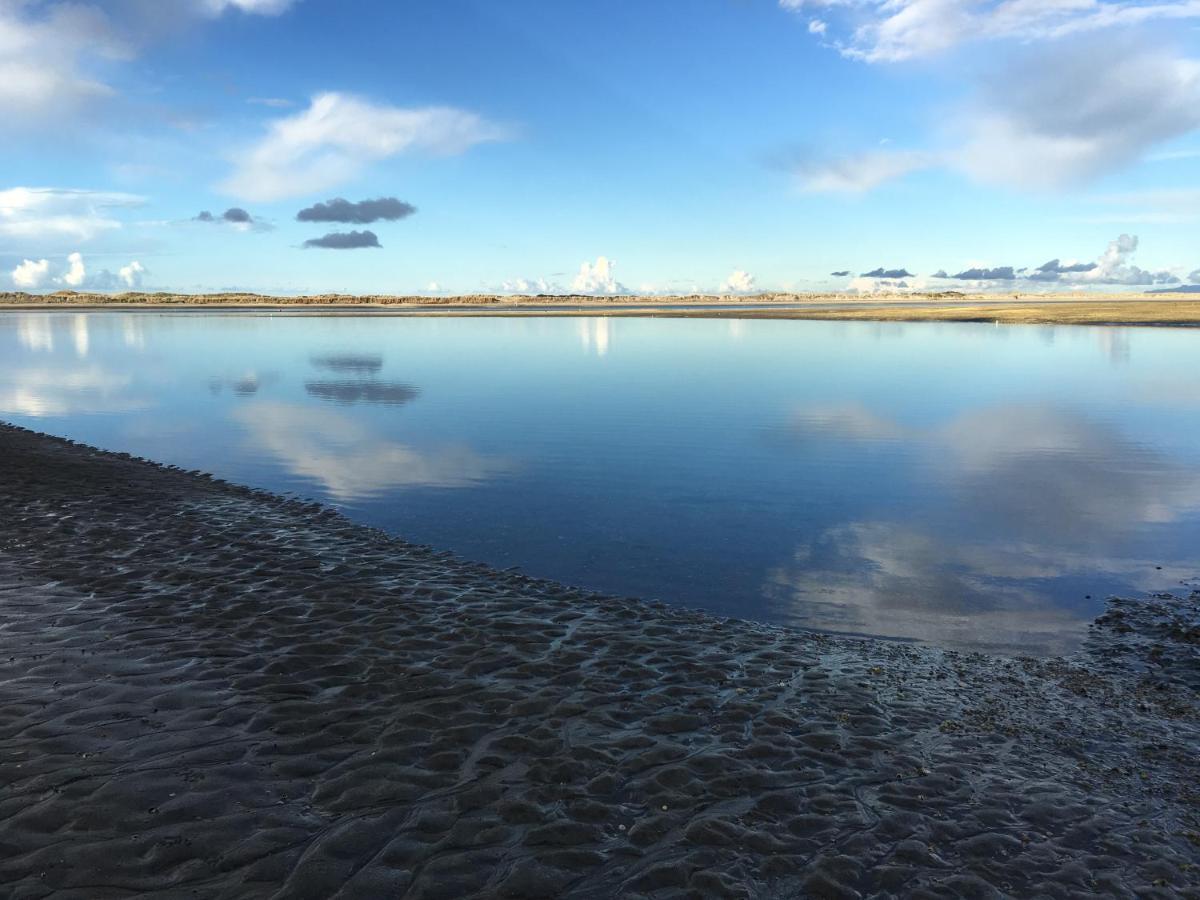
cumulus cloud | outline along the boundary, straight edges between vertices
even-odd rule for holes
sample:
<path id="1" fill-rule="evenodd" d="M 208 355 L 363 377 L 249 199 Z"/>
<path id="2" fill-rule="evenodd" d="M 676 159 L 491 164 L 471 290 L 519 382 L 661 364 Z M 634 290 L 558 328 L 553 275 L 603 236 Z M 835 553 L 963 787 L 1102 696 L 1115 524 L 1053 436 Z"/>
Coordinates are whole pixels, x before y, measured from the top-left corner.
<path id="1" fill-rule="evenodd" d="M 942 277 L 960 280 L 1003 280 L 1010 281 L 1016 279 L 1016 274 L 1012 266 L 990 268 L 976 267 L 967 269 L 952 275 L 947 275 L 943 272 L 938 273 L 936 277 Z"/>
<path id="2" fill-rule="evenodd" d="M 905 292 L 917 289 L 919 286 L 902 279 L 881 278 L 868 275 L 853 278 L 847 286 L 848 290 L 864 294 Z"/>
<path id="3" fill-rule="evenodd" d="M 869 272 L 861 273 L 860 277 L 865 278 L 898 279 L 914 277 L 912 273 L 903 268 L 897 269 L 886 269 L 880 267 Z"/>
<path id="4" fill-rule="evenodd" d="M 1178 283 L 1180 278 L 1167 270 L 1151 271 L 1142 269 L 1130 262 L 1130 257 L 1138 250 L 1139 240 L 1136 235 L 1123 234 L 1110 242 L 1093 267 L 1079 272 L 1070 280 L 1084 284 L 1125 285 L 1129 286 Z"/>
<path id="5" fill-rule="evenodd" d="M 614 278 L 614 272 L 616 263 L 603 256 L 598 256 L 595 263 L 583 262 L 572 282 L 572 291 L 582 294 L 595 294 L 612 295 L 629 293 L 628 289 Z"/>
<path id="6" fill-rule="evenodd" d="M 980 282 L 993 281 L 1020 281 L 1044 284 L 1062 283 L 1083 287 L 1091 285 L 1116 286 L 1141 286 L 1179 283 L 1180 278 L 1168 270 L 1145 270 L 1130 261 L 1140 245 L 1137 235 L 1122 234 L 1108 244 L 1105 250 L 1095 261 L 1087 262 L 1074 261 L 1064 262 L 1058 258 L 1054 258 L 1033 269 L 1015 269 L 1010 266 L 991 268 L 974 266 L 951 276 L 944 271 L 936 272 L 935 278 Z"/>
<path id="7" fill-rule="evenodd" d="M 307 222 L 333 222 L 351 224 L 369 224 L 378 221 L 395 221 L 411 216 L 417 211 L 415 206 L 394 197 L 382 197 L 354 202 L 339 197 L 304 208 L 297 213 L 296 220 Z"/>
<path id="8" fill-rule="evenodd" d="M 814 9 L 837 15 L 841 36 L 830 38 L 828 26 L 814 31 L 810 19 L 809 32 L 819 35 L 846 57 L 873 63 L 895 63 L 935 55 L 969 42 L 1007 39 L 1030 43 L 1051 41 L 1088 32 L 1116 31 L 1155 21 L 1200 19 L 1200 5 L 1193 0 L 1164 0 L 1148 3 L 1135 0 L 950 0 L 778 0 L 781 7 L 799 13 Z"/>
<path id="9" fill-rule="evenodd" d="M 324 190 L 356 177 L 368 164 L 403 153 L 416 151 L 439 155 L 459 154 L 477 144 L 506 138 L 506 130 L 474 113 L 450 107 L 401 108 L 377 103 L 350 94 L 328 92 L 315 95 L 306 110 L 271 122 L 264 137 L 236 156 L 234 172 L 221 184 L 221 189 L 232 195 L 258 201 L 276 200 Z"/>
<path id="10" fill-rule="evenodd" d="M 1097 268 L 1097 263 L 1093 262 L 1084 263 L 1080 262 L 1061 263 L 1059 259 L 1055 258 L 1037 267 L 1029 277 L 1034 278 L 1056 276 L 1089 272 Z"/>
<path id="11" fill-rule="evenodd" d="M 78 252 L 73 252 L 67 257 L 68 266 L 67 271 L 63 274 L 59 280 L 64 284 L 73 288 L 77 288 L 83 285 L 86 278 L 86 269 L 83 259 L 82 254 Z"/>
<path id="12" fill-rule="evenodd" d="M 797 178 L 802 190 L 815 193 L 864 193 L 884 183 L 932 166 L 937 162 L 930 154 L 913 151 L 892 151 L 878 150 L 848 156 L 843 158 L 824 158 L 800 157 L 789 166 Z"/>
<path id="13" fill-rule="evenodd" d="M 733 271 L 730 275 L 719 287 L 719 293 L 749 293 L 754 291 L 756 286 L 756 280 L 753 275 L 745 271 L 739 269 Z"/>
<path id="14" fill-rule="evenodd" d="M 113 217 L 113 210 L 140 206 L 145 199 L 134 194 L 55 188 L 14 187 L 0 191 L 0 236 L 30 241 L 65 239 L 87 241 L 102 233 L 121 228 L 121 222 Z"/>
<path id="15" fill-rule="evenodd" d="M 11 278 L 15 287 L 27 289 L 37 289 L 49 278 L 49 262 L 46 258 L 37 261 L 25 259 L 12 270 Z"/>
<path id="16" fill-rule="evenodd" d="M 227 225 L 239 231 L 268 231 L 273 230 L 273 226 L 240 207 L 230 207 L 218 216 L 207 210 L 202 211 L 195 216 L 192 221 L 207 223 L 214 223 Z"/>
<path id="17" fill-rule="evenodd" d="M 355 231 L 347 232 L 331 232 L 319 238 L 310 239 L 305 241 L 303 247 L 308 248 L 319 248 L 341 250 L 363 248 L 380 248 L 381 246 L 375 233 L 369 230 Z"/>
<path id="18" fill-rule="evenodd" d="M 558 285 L 543 278 L 513 278 L 502 283 L 500 290 L 503 293 L 532 294 L 561 293 L 561 289 Z"/>
<path id="19" fill-rule="evenodd" d="M 118 270 L 118 278 L 127 288 L 134 289 L 141 287 L 146 270 L 144 266 L 136 260 Z"/>
<path id="20" fill-rule="evenodd" d="M 140 287 L 147 270 L 140 262 L 134 261 L 120 268 L 116 275 L 106 268 L 94 273 L 89 273 L 82 254 L 74 251 L 66 257 L 65 265 L 55 267 L 46 259 L 36 260 L 23 260 L 10 274 L 15 288 L 34 290 L 56 284 L 69 289 L 84 289 L 104 291 Z"/>
<path id="21" fill-rule="evenodd" d="M 848 270 L 842 270 L 830 273 L 832 277 L 847 277 L 852 273 Z"/>

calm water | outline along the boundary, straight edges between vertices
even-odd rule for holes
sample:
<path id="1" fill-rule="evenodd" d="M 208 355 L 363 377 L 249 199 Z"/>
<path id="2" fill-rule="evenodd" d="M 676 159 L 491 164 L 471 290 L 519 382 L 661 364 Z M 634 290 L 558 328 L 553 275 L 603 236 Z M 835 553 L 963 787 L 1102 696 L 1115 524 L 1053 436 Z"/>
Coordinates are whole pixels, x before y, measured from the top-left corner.
<path id="1" fill-rule="evenodd" d="M 327 500 L 361 521 L 479 560 L 613 593 L 643 596 L 764 621 L 986 649 L 1042 653 L 1071 648 L 1108 594 L 1170 589 L 1200 572 L 1200 331 L 1012 326 L 581 318 L 441 319 L 185 314 L 10 314 L 0 314 L 0 416 L 23 425 L 259 486 Z"/>

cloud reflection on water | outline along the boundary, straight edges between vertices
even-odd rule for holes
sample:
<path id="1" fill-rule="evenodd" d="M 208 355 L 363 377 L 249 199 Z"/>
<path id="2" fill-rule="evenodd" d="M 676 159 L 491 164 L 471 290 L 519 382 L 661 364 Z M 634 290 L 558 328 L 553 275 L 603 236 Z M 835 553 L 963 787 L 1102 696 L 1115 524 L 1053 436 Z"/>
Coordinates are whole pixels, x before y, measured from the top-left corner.
<path id="1" fill-rule="evenodd" d="M 403 405 L 419 396 L 419 390 L 413 386 L 399 382 L 361 381 L 309 381 L 305 383 L 305 392 L 315 398 L 344 405 L 352 405 L 359 402 L 389 406 Z"/>
<path id="2" fill-rule="evenodd" d="M 1131 585 L 1169 584 L 1196 573 L 1127 554 L 1128 543 L 1138 532 L 1200 513 L 1200 472 L 1129 439 L 1111 425 L 1068 410 L 1046 407 L 999 406 L 973 411 L 934 427 L 910 427 L 858 405 L 803 410 L 794 420 L 795 436 L 806 445 L 825 439 L 915 450 L 918 479 L 922 468 L 932 474 L 949 507 L 938 514 L 926 514 L 920 522 L 882 519 L 852 522 L 827 530 L 767 575 L 764 591 L 790 621 L 820 628 L 1007 649 L 1067 649 L 1081 634 L 1084 614 L 1063 609 L 1064 590 L 1077 602 L 1078 585 L 1102 573 Z"/>
<path id="3" fill-rule="evenodd" d="M 608 317 L 592 317 L 590 318 L 579 318 L 577 326 L 582 347 L 586 353 L 593 353 L 600 358 L 608 354 L 612 331 L 612 319 Z"/>
<path id="4" fill-rule="evenodd" d="M 382 356 L 374 354 L 338 353 L 310 357 L 310 362 L 313 367 L 332 371 L 344 374 L 365 375 L 376 375 L 381 371 L 383 364 Z"/>
<path id="5" fill-rule="evenodd" d="M 133 411 L 145 408 L 150 404 L 145 400 L 130 395 L 128 390 L 132 381 L 131 376 L 116 374 L 93 364 L 86 367 L 65 367 L 49 366 L 11 369 L 0 374 L 0 412 L 40 418 L 80 413 L 108 413 Z"/>
<path id="6" fill-rule="evenodd" d="M 332 498 L 345 502 L 381 495 L 387 491 L 415 487 L 460 488 L 473 486 L 514 469 L 509 460 L 481 455 L 462 444 L 420 449 L 382 437 L 365 424 L 335 410 L 261 401 L 234 409 L 232 418 L 244 427 L 257 449 L 270 455 L 293 474 L 320 483 Z"/>

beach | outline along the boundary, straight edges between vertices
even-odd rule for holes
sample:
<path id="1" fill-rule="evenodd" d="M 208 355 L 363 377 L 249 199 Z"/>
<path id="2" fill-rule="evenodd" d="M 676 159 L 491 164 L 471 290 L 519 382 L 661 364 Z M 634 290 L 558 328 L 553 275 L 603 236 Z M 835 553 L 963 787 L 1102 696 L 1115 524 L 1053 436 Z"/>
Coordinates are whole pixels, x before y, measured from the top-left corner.
<path id="1" fill-rule="evenodd" d="M 0 881 L 13 898 L 228 897 L 676 897 L 1037 896 L 1200 897 L 1200 595 L 1189 584 L 1147 601 L 1112 601 L 1073 657 L 1041 660 L 965 654 L 905 643 L 842 638 L 719 618 L 632 599 L 600 596 L 514 571 L 500 572 L 351 523 L 332 510 L 8 426 L 0 426 L 0 594 Z"/>
<path id="2" fill-rule="evenodd" d="M 1200 326 L 1200 303 L 1195 293 L 1051 294 L 1012 295 L 948 292 L 873 294 L 795 293 L 596 296 L 588 295 L 349 295 L 333 294 L 288 296 L 249 294 L 83 293 L 67 291 L 50 294 L 0 293 L 0 310 L 25 311 L 72 310 L 140 311 L 177 314 L 200 310 L 268 314 L 427 316 L 572 316 L 839 320 L 981 322 L 1000 324 Z"/>

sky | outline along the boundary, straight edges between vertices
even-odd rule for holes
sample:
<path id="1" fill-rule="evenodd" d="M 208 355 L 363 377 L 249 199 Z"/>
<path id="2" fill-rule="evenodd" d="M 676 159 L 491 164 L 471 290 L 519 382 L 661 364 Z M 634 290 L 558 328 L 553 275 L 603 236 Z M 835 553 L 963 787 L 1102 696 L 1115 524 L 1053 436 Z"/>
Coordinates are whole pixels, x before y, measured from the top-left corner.
<path id="1" fill-rule="evenodd" d="M 569 0 L 96 0 L 89 2 L 0 1 L 0 290 L 131 290 L 379 293 L 576 292 L 600 294 L 851 290 L 1149 290 L 1200 282 L 1200 0 Z"/>

